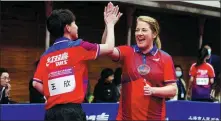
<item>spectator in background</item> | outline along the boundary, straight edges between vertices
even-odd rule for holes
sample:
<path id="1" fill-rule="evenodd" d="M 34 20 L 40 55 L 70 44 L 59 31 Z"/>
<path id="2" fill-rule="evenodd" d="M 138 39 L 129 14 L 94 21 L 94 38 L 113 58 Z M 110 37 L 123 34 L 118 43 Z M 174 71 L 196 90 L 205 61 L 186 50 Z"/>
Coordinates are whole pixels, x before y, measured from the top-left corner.
<path id="1" fill-rule="evenodd" d="M 221 101 L 221 79 L 220 81 L 221 77 L 220 79 L 221 75 L 220 73 L 219 73 L 215 81 L 214 80 L 214 84 L 211 92 L 211 98 L 212 98 L 214 102 L 216 102 L 220 103 Z"/>
<path id="2" fill-rule="evenodd" d="M 220 72 L 220 56 L 213 54 L 212 55 L 212 50 L 210 46 L 208 45 L 210 44 L 207 44 L 203 46 L 208 50 L 209 56 L 207 60 L 208 64 L 209 63 L 213 66 L 215 73 L 215 75 L 218 75 Z M 216 76 L 215 79 L 213 80 L 216 80 Z"/>
<path id="3" fill-rule="evenodd" d="M 0 68 L 0 104 L 9 104 L 10 102 L 9 98 L 10 94 L 11 86 L 9 82 L 10 82 L 10 78 L 9 75 L 8 70 L 4 68 Z"/>
<path id="4" fill-rule="evenodd" d="M 178 91 L 177 89 L 178 93 L 178 100 L 185 100 L 186 92 L 186 83 L 183 78 L 183 70 L 181 66 L 179 65 L 175 65 L 176 75 L 177 79 L 177 83 Z"/>
<path id="5" fill-rule="evenodd" d="M 29 82 L 29 97 L 30 103 L 45 103 L 45 101 L 44 97 L 39 91 L 34 88 L 32 84 L 33 82 L 33 78 L 31 78 L 31 80 Z M 34 66 L 36 67 L 34 69 L 35 71 L 39 62 L 39 60 L 35 62 Z"/>
<path id="6" fill-rule="evenodd" d="M 113 82 L 116 86 L 118 95 L 118 99 L 119 99 L 121 92 L 121 81 L 122 69 L 123 68 L 119 67 L 117 69 L 116 67 L 114 74 L 114 78 Z"/>
<path id="7" fill-rule="evenodd" d="M 109 68 L 104 68 L 106 69 L 103 69 L 101 73 L 101 77 L 98 81 L 98 82 L 95 87 L 94 91 L 93 95 L 94 93 L 94 98 L 93 102 L 97 103 L 110 102 L 115 102 L 119 101 L 117 100 L 118 98 L 117 93 L 117 89 L 115 85 L 112 81 L 114 80 L 114 74 L 113 70 Z"/>
<path id="8" fill-rule="evenodd" d="M 190 98 L 191 96 L 192 101 L 207 101 L 211 102 L 212 101 L 210 97 L 211 87 L 211 86 L 214 82 L 214 79 L 215 75 L 213 67 L 208 62 L 207 64 L 206 60 L 209 59 L 209 52 L 207 48 L 204 47 L 200 49 L 199 52 L 197 59 L 197 62 L 193 64 L 192 65 L 189 72 L 190 77 L 189 86 L 188 84 L 187 98 Z"/>
<path id="9" fill-rule="evenodd" d="M 177 80 L 176 82 L 177 84 L 177 92 L 175 96 L 171 99 L 169 100 L 185 100 L 186 94 L 186 83 L 183 78 L 183 70 L 181 66 L 179 65 L 175 65 L 175 69 L 176 73 L 175 71 Z"/>

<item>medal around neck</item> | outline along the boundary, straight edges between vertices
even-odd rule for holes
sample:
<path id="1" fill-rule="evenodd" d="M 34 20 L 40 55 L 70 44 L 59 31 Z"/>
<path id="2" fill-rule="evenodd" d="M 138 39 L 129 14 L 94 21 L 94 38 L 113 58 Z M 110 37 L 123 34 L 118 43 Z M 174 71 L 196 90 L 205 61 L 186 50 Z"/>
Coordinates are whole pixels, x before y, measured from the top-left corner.
<path id="1" fill-rule="evenodd" d="M 148 65 L 144 64 L 140 65 L 139 65 L 137 69 L 138 73 L 141 75 L 147 75 L 150 71 L 150 67 Z"/>

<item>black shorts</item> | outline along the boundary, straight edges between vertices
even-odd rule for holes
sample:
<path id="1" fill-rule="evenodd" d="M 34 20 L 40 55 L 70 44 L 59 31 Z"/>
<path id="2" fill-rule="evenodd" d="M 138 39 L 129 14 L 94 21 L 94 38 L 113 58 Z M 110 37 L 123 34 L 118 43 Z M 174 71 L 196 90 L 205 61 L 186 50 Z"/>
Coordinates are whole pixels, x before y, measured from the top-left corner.
<path id="1" fill-rule="evenodd" d="M 46 109 L 45 117 L 45 121 L 86 121 L 86 115 L 82 108 L 81 104 L 67 103 L 69 104 L 62 104 L 56 105 L 53 107 L 47 110 Z"/>

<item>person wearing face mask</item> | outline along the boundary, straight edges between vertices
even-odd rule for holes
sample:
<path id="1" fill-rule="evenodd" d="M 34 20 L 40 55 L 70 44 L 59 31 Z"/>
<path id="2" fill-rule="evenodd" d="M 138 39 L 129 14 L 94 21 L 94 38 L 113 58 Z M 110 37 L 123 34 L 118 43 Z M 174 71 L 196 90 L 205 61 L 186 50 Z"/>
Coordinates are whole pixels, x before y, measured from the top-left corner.
<path id="1" fill-rule="evenodd" d="M 215 73 L 215 75 L 218 75 L 220 72 L 220 56 L 213 54 L 212 53 L 212 49 L 210 45 L 208 44 L 204 45 L 204 46 L 208 51 L 208 55 L 209 53 L 208 59 L 205 61 L 207 62 L 213 66 Z M 217 80 L 215 76 L 214 81 Z"/>
<path id="2" fill-rule="evenodd" d="M 209 53 L 207 48 L 204 47 L 200 49 L 199 52 L 197 59 L 197 62 L 193 64 L 192 65 L 189 72 L 190 78 L 190 80 L 188 86 L 187 97 L 185 98 L 190 99 L 193 101 L 204 101 L 211 102 L 212 100 L 210 96 L 212 85 L 214 82 L 215 73 L 213 68 L 211 64 L 207 63 L 206 61 L 209 57 Z"/>
<path id="3" fill-rule="evenodd" d="M 178 87 L 177 92 L 177 96 L 176 94 L 177 100 L 185 100 L 186 92 L 186 84 L 183 78 L 183 70 L 181 66 L 179 65 L 175 65 L 176 74 L 177 80 L 177 89 Z"/>

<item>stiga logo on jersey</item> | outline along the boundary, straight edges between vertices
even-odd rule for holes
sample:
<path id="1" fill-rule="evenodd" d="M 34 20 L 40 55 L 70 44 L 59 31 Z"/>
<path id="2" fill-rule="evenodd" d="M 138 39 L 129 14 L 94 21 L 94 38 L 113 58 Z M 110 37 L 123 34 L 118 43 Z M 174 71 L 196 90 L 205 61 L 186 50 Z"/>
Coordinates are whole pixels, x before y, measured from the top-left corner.
<path id="1" fill-rule="evenodd" d="M 208 72 L 208 70 L 203 70 L 199 69 L 197 72 L 198 74 L 199 72 L 201 76 L 206 75 Z"/>
<path id="2" fill-rule="evenodd" d="M 87 121 L 108 121 L 109 117 L 109 115 L 103 112 L 101 115 L 88 115 L 90 116 L 87 115 L 86 117 Z"/>
<path id="3" fill-rule="evenodd" d="M 68 53 L 66 52 L 63 53 L 55 56 L 48 57 L 47 60 L 46 66 L 48 67 L 50 64 L 55 63 L 57 67 L 58 66 L 59 66 L 67 64 L 68 58 Z"/>

